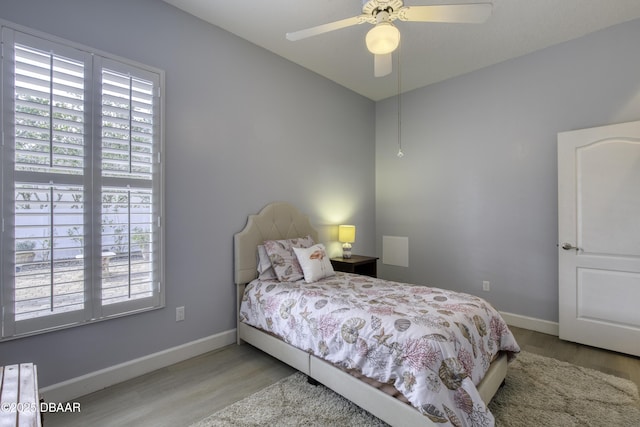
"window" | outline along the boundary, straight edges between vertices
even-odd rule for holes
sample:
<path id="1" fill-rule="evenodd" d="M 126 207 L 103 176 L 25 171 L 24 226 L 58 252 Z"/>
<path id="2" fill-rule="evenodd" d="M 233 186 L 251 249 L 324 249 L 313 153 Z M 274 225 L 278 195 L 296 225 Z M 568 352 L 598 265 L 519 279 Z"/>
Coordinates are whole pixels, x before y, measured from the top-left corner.
<path id="1" fill-rule="evenodd" d="M 82 47 L 2 27 L 2 200 L 2 286 L 0 297 L 2 304 L 2 339 L 95 321 L 163 306 L 162 232 L 161 93 L 163 78 L 162 72 L 94 52 Z"/>

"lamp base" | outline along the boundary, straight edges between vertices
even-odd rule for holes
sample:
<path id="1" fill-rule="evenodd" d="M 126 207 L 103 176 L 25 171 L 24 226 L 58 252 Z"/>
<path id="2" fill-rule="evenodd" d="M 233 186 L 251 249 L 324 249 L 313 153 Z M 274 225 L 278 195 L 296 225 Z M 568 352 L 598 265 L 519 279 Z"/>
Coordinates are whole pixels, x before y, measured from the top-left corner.
<path id="1" fill-rule="evenodd" d="M 343 246 L 343 259 L 350 259 L 352 254 L 351 251 L 352 246 L 348 243 L 344 243 Z"/>

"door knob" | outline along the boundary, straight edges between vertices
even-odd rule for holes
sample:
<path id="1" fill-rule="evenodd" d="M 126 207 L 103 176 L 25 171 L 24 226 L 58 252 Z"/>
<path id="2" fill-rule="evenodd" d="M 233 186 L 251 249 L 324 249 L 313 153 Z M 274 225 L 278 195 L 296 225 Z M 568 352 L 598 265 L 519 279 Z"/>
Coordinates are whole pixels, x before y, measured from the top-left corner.
<path id="1" fill-rule="evenodd" d="M 572 245 L 572 244 L 566 242 L 561 245 L 562 249 L 567 250 L 571 250 L 573 249 L 577 251 L 579 250 L 579 248 Z"/>

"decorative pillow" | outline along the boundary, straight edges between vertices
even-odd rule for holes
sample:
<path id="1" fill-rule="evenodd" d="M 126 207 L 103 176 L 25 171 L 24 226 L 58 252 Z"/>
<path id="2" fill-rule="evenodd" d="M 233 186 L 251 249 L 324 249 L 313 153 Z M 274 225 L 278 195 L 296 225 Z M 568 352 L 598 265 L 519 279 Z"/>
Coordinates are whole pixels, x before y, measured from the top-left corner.
<path id="1" fill-rule="evenodd" d="M 257 271 L 259 275 L 259 279 L 263 280 L 274 279 L 277 277 L 274 271 L 264 245 L 257 245 Z"/>
<path id="2" fill-rule="evenodd" d="M 293 247 L 302 248 L 306 248 L 314 245 L 314 242 L 310 235 L 303 238 L 299 238 L 283 240 L 272 240 L 264 242 L 265 249 L 269 257 L 272 266 L 279 281 L 297 281 L 304 277 L 302 270 L 293 251 Z"/>
<path id="3" fill-rule="evenodd" d="M 317 244 L 308 248 L 292 248 L 302 269 L 305 281 L 307 283 L 315 282 L 323 278 L 335 275 L 333 268 L 323 244 Z"/>

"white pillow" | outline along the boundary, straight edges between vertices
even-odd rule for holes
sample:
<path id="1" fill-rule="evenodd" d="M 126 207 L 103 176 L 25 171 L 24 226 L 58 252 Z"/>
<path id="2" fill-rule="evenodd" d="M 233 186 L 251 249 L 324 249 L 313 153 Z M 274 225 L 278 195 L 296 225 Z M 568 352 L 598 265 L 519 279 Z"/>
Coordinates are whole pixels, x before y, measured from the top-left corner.
<path id="1" fill-rule="evenodd" d="M 307 248 L 298 248 L 294 247 L 293 250 L 303 271 L 305 282 L 310 283 L 317 281 L 323 278 L 335 275 L 332 265 L 325 249 L 324 245 L 320 243 Z"/>
<path id="2" fill-rule="evenodd" d="M 264 245 L 257 245 L 257 270 L 260 279 L 264 280 L 277 278 Z"/>

